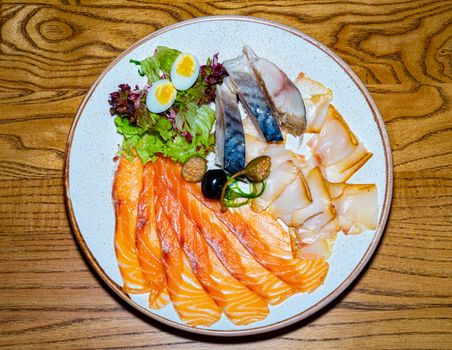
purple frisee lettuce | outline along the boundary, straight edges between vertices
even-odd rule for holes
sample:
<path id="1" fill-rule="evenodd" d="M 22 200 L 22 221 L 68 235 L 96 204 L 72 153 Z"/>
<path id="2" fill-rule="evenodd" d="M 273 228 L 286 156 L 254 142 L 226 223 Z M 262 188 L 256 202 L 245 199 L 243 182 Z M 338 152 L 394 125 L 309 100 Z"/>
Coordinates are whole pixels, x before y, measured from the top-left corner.
<path id="1" fill-rule="evenodd" d="M 142 90 L 137 86 L 134 87 L 136 88 L 132 91 L 131 87 L 127 84 L 122 84 L 118 86 L 118 91 L 110 93 L 109 103 L 111 107 L 110 112 L 111 115 L 120 115 L 125 117 L 133 124 L 135 124 L 141 114 L 147 113 L 145 103 L 146 97 L 149 87 L 147 84 Z"/>
<path id="2" fill-rule="evenodd" d="M 212 102 L 215 98 L 215 86 L 222 83 L 224 79 L 227 75 L 227 73 L 224 67 L 218 60 L 218 53 L 213 55 L 212 60 L 208 59 L 206 64 L 200 67 L 200 73 L 203 81 L 206 85 L 203 92 L 204 97 L 203 102 L 207 103 Z"/>

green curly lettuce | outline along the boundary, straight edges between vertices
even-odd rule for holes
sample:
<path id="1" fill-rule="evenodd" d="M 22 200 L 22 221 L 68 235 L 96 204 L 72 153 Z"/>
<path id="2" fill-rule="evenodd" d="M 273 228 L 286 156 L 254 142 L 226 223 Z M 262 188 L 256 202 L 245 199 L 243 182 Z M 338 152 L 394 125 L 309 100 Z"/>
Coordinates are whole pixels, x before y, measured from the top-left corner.
<path id="1" fill-rule="evenodd" d="M 149 113 L 149 118 L 139 121 L 139 124 L 134 125 L 130 123 L 128 119 L 123 117 L 116 117 L 115 120 L 118 132 L 124 136 L 124 141 L 119 153 L 124 156 L 130 158 L 134 156 L 134 149 L 144 164 L 150 160 L 152 161 L 156 159 L 157 155 L 162 155 L 183 163 L 189 158 L 195 155 L 204 157 L 213 149 L 215 142 L 214 136 L 211 132 L 215 118 L 215 112 L 209 106 L 205 105 L 200 107 L 193 105 L 186 113 L 185 117 L 187 122 L 182 129 L 182 133 L 175 130 L 170 120 L 164 116 Z M 188 132 L 190 137 L 184 136 L 184 132 Z"/>

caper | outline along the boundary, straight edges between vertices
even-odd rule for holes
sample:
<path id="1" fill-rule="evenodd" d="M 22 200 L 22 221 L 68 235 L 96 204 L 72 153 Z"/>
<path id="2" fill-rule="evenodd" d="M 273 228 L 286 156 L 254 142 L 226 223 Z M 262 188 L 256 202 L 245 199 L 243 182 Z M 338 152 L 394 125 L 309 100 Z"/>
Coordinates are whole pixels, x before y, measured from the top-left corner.
<path id="1" fill-rule="evenodd" d="M 250 161 L 243 171 L 243 175 L 253 182 L 260 182 L 264 180 L 268 177 L 270 173 L 271 163 L 271 158 L 268 156 L 260 156 Z"/>

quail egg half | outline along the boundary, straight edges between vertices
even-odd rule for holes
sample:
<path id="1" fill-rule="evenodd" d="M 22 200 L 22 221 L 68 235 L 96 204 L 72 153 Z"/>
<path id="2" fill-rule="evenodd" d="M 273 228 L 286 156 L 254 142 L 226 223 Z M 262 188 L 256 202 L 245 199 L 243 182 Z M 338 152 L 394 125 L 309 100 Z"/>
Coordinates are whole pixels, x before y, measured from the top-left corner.
<path id="1" fill-rule="evenodd" d="M 172 106 L 176 98 L 177 92 L 176 88 L 171 81 L 164 79 L 153 83 L 147 95 L 146 101 L 146 105 L 150 112 L 155 113 L 160 113 L 165 111 Z"/>
<path id="2" fill-rule="evenodd" d="M 192 86 L 196 81 L 199 74 L 200 68 L 199 64 L 197 60 L 192 54 L 186 53 L 181 53 L 176 59 L 173 64 L 170 72 L 171 76 L 171 80 L 177 90 L 186 90 Z"/>

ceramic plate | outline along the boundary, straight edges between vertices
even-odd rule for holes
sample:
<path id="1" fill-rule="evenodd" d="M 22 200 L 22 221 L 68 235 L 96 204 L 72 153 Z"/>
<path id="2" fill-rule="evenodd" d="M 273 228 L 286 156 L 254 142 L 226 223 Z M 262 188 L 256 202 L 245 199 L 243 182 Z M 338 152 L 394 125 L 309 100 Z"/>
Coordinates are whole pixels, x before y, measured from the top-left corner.
<path id="1" fill-rule="evenodd" d="M 87 94 L 79 109 L 69 135 L 66 158 L 65 179 L 68 211 L 76 236 L 81 248 L 99 275 L 121 298 L 145 314 L 166 324 L 193 332 L 225 336 L 253 334 L 265 332 L 283 327 L 305 318 L 324 307 L 341 293 L 358 275 L 372 255 L 382 235 L 389 211 L 392 191 L 392 163 L 389 143 L 384 124 L 375 104 L 365 86 L 342 60 L 319 42 L 300 32 L 277 23 L 255 18 L 234 16 L 199 18 L 179 23 L 154 32 L 129 48 L 117 57 L 98 78 Z M 374 155 L 348 182 L 355 183 L 377 183 L 379 220 L 377 229 L 354 236 L 339 235 L 332 255 L 329 260 L 330 270 L 323 285 L 311 294 L 297 294 L 276 307 L 272 305 L 270 314 L 265 320 L 246 326 L 235 326 L 224 317 L 210 328 L 191 328 L 182 323 L 171 305 L 159 310 L 148 310 L 146 295 L 128 296 L 121 289 L 122 282 L 115 255 L 113 242 L 115 221 L 112 200 L 112 184 L 115 166 L 113 159 L 122 140 L 109 113 L 108 96 L 121 83 L 144 85 L 144 79 L 138 76 L 136 67 L 128 62 L 131 58 L 140 60 L 152 54 L 156 45 L 164 45 L 195 54 L 201 63 L 218 51 L 221 59 L 234 57 L 240 53 L 244 44 L 248 44 L 260 55 L 276 63 L 293 79 L 301 71 L 333 90 L 335 107 L 345 118 L 351 129 Z"/>

